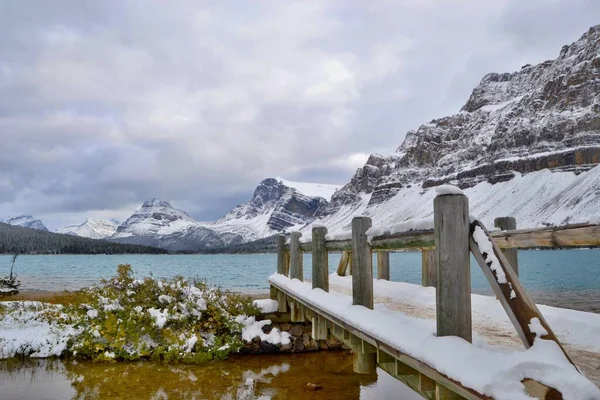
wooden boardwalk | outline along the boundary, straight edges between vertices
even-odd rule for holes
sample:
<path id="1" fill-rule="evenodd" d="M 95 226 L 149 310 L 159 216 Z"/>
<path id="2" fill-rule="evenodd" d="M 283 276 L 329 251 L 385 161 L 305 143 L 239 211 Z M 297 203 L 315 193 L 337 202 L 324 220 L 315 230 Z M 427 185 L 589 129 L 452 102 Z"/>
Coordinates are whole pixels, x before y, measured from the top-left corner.
<path id="1" fill-rule="evenodd" d="M 302 294 L 302 290 L 296 290 L 292 282 L 304 281 L 302 252 L 312 252 L 312 288 L 352 295 L 352 304 L 372 311 L 376 302 L 386 304 L 388 309 L 421 318 L 435 319 L 436 337 L 459 337 L 470 343 L 474 333 L 487 338 L 498 332 L 497 327 L 473 322 L 470 280 L 470 252 L 474 256 L 489 282 L 514 329 L 513 333 L 500 332 L 498 344 L 507 348 L 531 347 L 538 336 L 545 341 L 552 342 L 568 365 L 580 362 L 582 370 L 592 378 L 597 378 L 596 354 L 569 347 L 566 351 L 550 326 L 518 280 L 518 248 L 600 246 L 600 226 L 587 224 L 548 229 L 516 230 L 514 218 L 501 218 L 496 221 L 497 225 L 509 230 L 489 233 L 481 223 L 469 219 L 467 198 L 459 194 L 443 194 L 434 199 L 433 229 L 401 231 L 392 229 L 380 235 L 371 235 L 371 222 L 368 217 L 353 218 L 350 239 L 338 234 L 326 241 L 327 231 L 324 227 L 313 228 L 311 243 L 300 243 L 300 232 L 291 233 L 288 245 L 282 235 L 278 240 L 278 275 L 271 279 L 271 296 L 279 301 L 279 312 L 290 312 L 292 321 L 312 321 L 314 340 L 325 340 L 330 334 L 341 340 L 355 352 L 354 367 L 356 373 L 372 373 L 377 365 L 425 397 L 431 399 L 488 399 L 492 397 L 462 382 L 459 375 L 438 371 L 425 360 L 414 357 L 398 348 L 393 340 L 387 340 L 375 330 L 366 328 L 360 321 L 345 318 L 325 301 Z M 423 251 L 423 286 L 435 286 L 435 300 L 429 307 L 419 303 L 403 302 L 377 294 L 374 290 L 372 251 L 377 253 L 377 277 L 389 280 L 389 250 L 416 249 Z M 327 257 L 329 251 L 343 251 L 338 271 L 341 276 L 351 271 L 351 285 L 329 284 Z M 539 398 L 562 399 L 561 391 L 526 377 L 521 382 L 529 394 Z"/>

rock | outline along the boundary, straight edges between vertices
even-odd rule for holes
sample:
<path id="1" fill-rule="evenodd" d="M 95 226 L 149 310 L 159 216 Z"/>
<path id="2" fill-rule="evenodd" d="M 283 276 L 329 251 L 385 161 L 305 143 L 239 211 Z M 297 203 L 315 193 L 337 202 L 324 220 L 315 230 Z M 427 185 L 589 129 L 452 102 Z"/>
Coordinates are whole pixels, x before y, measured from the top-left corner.
<path id="1" fill-rule="evenodd" d="M 288 323 L 284 323 L 280 325 L 280 327 L 281 331 L 288 332 L 291 330 L 292 326 L 292 325 Z"/>
<path id="2" fill-rule="evenodd" d="M 323 388 L 322 386 L 317 384 L 311 383 L 307 383 L 306 387 L 311 391 L 315 391 L 322 390 Z"/>
<path id="3" fill-rule="evenodd" d="M 300 337 L 303 335 L 304 331 L 302 326 L 298 325 L 294 325 L 289 331 L 290 334 L 294 337 Z"/>
<path id="4" fill-rule="evenodd" d="M 293 344 L 291 341 L 289 344 L 283 345 L 279 348 L 279 351 L 282 352 L 290 352 L 293 348 Z"/>

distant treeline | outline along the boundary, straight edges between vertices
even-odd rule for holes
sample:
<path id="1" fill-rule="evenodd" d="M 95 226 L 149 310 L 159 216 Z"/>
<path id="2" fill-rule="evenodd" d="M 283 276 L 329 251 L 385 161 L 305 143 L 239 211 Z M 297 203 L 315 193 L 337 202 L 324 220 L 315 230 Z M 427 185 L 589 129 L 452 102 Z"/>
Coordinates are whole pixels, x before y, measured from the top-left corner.
<path id="1" fill-rule="evenodd" d="M 241 244 L 220 248 L 205 250 L 201 253 L 216 254 L 221 253 L 234 254 L 241 253 L 239 254 L 258 253 L 272 253 L 276 252 L 277 245 L 276 242 L 277 235 L 273 235 L 266 238 L 260 239 L 252 242 Z"/>
<path id="2" fill-rule="evenodd" d="M 163 254 L 168 253 L 166 250 L 147 246 L 115 243 L 102 240 L 97 240 L 70 235 L 60 234 L 15 226 L 9 225 L 4 223 L 0 223 L 0 254 L 126 254 L 130 253 L 137 254 Z"/>

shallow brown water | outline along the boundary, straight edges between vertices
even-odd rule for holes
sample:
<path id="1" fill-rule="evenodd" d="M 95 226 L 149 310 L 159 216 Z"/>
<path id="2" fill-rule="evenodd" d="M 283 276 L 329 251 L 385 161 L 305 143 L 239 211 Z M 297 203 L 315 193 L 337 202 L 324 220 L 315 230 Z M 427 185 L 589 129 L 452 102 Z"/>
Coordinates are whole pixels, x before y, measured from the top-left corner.
<path id="1" fill-rule="evenodd" d="M 321 352 L 308 354 L 261 356 L 240 356 L 224 361 L 201 366 L 147 362 L 105 364 L 67 360 L 48 360 L 0 361 L 0 399 L 223 399 L 230 400 L 306 399 L 421 399 L 414 392 L 379 369 L 377 375 L 357 375 L 352 372 L 352 356 L 342 352 Z M 320 390 L 314 391 L 307 387 L 309 383 L 322 386 Z"/>

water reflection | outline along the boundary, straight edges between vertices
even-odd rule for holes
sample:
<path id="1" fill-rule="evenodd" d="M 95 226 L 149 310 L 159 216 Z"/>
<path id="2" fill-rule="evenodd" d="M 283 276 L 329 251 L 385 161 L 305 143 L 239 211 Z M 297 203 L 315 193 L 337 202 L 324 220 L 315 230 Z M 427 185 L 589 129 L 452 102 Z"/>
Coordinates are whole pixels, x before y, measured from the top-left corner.
<path id="1" fill-rule="evenodd" d="M 382 371 L 378 371 L 378 375 L 357 375 L 352 372 L 352 357 L 346 353 L 320 352 L 290 356 L 259 356 L 235 357 L 225 361 L 201 366 L 147 362 L 109 364 L 74 361 L 46 360 L 4 361 L 0 363 L 0 399 L 214 399 L 237 400 L 296 399 L 420 399 L 418 395 Z"/>

